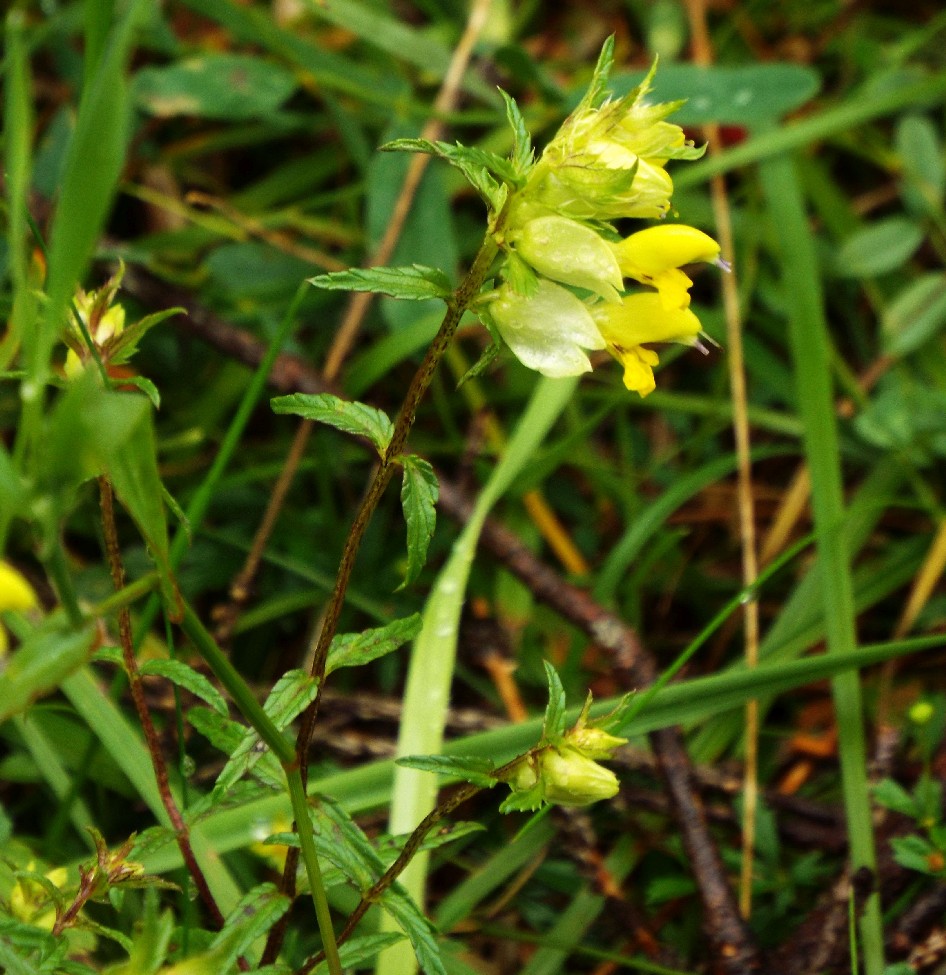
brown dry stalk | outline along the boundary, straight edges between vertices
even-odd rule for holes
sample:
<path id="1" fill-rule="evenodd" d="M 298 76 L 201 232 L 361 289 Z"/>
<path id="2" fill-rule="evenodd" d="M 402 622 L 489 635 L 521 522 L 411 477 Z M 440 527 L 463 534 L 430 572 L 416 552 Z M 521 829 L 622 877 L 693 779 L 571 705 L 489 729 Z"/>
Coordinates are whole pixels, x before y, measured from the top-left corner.
<path id="1" fill-rule="evenodd" d="M 737 490 L 742 562 L 743 585 L 751 591 L 758 577 L 758 562 L 751 460 L 751 443 L 742 339 L 741 314 L 735 273 L 723 275 L 722 291 L 727 329 L 728 362 L 733 408 L 733 422 L 737 453 Z M 759 714 L 758 701 L 752 698 L 746 705 L 742 848 L 740 883 L 740 910 L 747 919 L 751 914 L 753 867 L 758 799 L 758 758 Z M 721 175 L 712 177 L 710 189 L 717 234 L 723 253 L 732 258 L 734 254 L 734 239 L 725 181 Z M 705 0 L 688 0 L 687 7 L 691 27 L 694 62 L 705 67 L 713 63 L 713 48 L 707 27 Z M 758 600 L 754 598 L 747 601 L 743 608 L 744 630 L 744 654 L 747 666 L 752 669 L 758 665 L 760 628 Z M 708 151 L 711 156 L 721 151 L 718 125 L 708 123 L 704 128 L 709 145 Z"/>

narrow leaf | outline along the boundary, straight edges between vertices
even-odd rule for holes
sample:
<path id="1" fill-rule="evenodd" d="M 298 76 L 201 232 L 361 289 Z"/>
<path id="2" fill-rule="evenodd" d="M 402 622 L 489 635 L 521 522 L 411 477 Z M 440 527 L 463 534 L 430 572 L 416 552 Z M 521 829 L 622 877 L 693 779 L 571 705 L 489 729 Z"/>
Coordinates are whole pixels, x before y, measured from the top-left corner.
<path id="1" fill-rule="evenodd" d="M 437 478 L 430 463 L 415 455 L 406 455 L 402 458 L 403 466 L 403 477 L 401 493 L 401 501 L 407 528 L 407 554 L 408 560 L 405 579 L 401 587 L 411 584 L 418 576 L 426 560 L 427 551 L 436 526 L 436 503 L 439 493 Z"/>
<path id="2" fill-rule="evenodd" d="M 498 781 L 493 774 L 495 763 L 488 758 L 451 756 L 407 756 L 396 760 L 397 765 L 429 772 L 468 782 L 483 788 L 491 788 Z"/>
<path id="3" fill-rule="evenodd" d="M 358 666 L 385 655 L 397 649 L 406 642 L 413 639 L 421 628 L 421 614 L 414 614 L 409 617 L 392 621 L 384 626 L 367 630 L 361 633 L 344 634 L 338 635 L 331 642 L 326 667 L 326 676 L 343 667 Z"/>
<path id="4" fill-rule="evenodd" d="M 214 791 L 219 794 L 234 786 L 243 776 L 252 770 L 265 781 L 278 787 L 283 781 L 276 759 L 268 749 L 262 747 L 258 732 L 253 728 L 245 728 L 243 736 L 217 780 Z M 276 682 L 263 708 L 278 729 L 282 730 L 314 700 L 318 685 L 317 681 L 302 670 L 291 670 Z M 260 768 L 255 767 L 265 758 L 265 764 Z"/>
<path id="5" fill-rule="evenodd" d="M 520 110 L 514 98 L 500 88 L 500 92 L 505 102 L 507 118 L 514 135 L 513 161 L 521 172 L 525 173 L 532 163 L 533 153 L 530 133 Z"/>
<path id="6" fill-rule="evenodd" d="M 207 677 L 181 661 L 173 659 L 152 659 L 143 663 L 140 668 L 142 675 L 153 675 L 163 677 L 205 701 L 220 715 L 226 716 L 228 712 L 225 699 Z"/>
<path id="7" fill-rule="evenodd" d="M 522 177 L 515 165 L 505 158 L 487 150 L 456 144 L 412 138 L 403 138 L 387 143 L 380 148 L 384 151 L 402 151 L 432 154 L 450 163 L 465 173 L 472 168 L 484 168 L 502 181 L 518 186 L 522 182 Z"/>
<path id="8" fill-rule="evenodd" d="M 346 401 L 330 394 L 293 394 L 274 398 L 271 402 L 273 411 L 278 414 L 295 414 L 307 419 L 327 424 L 339 430 L 369 439 L 382 456 L 391 438 L 394 427 L 385 413 L 364 403 Z"/>
<path id="9" fill-rule="evenodd" d="M 548 685 L 549 699 L 545 714 L 543 726 L 543 738 L 547 740 L 554 740 L 561 737 L 565 733 L 566 719 L 565 692 L 561 681 L 554 667 L 547 661 L 543 661 L 545 668 Z"/>
<path id="10" fill-rule="evenodd" d="M 355 268 L 327 273 L 307 279 L 313 286 L 326 290 L 341 290 L 379 293 L 406 300 L 425 300 L 433 298 L 449 299 L 453 292 L 453 286 L 444 272 L 438 269 L 415 264 L 409 267 L 387 267 Z"/>
<path id="11" fill-rule="evenodd" d="M 289 898 L 279 892 L 273 883 L 264 883 L 250 890 L 238 903 L 212 944 L 211 951 L 218 961 L 220 972 L 227 971 L 236 961 L 238 957 L 246 953 L 257 939 L 265 935 L 286 912 L 291 904 Z"/>

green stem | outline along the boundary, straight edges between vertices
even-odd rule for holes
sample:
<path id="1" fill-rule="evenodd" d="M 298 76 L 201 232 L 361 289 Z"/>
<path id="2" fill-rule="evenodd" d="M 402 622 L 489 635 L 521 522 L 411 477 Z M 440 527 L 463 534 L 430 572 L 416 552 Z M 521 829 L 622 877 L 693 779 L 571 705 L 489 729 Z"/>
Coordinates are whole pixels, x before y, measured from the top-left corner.
<path id="1" fill-rule="evenodd" d="M 85 618 L 78 601 L 71 575 L 69 571 L 61 541 L 57 540 L 53 546 L 46 563 L 46 567 L 53 581 L 60 599 L 66 611 L 72 626 L 78 628 L 83 625 Z"/>
<path id="2" fill-rule="evenodd" d="M 323 945 L 323 950 L 331 975 L 342 975 L 342 968 L 332 923 L 330 910 L 322 879 L 316 849 L 312 835 L 311 822 L 308 812 L 308 803 L 300 769 L 294 758 L 291 764 L 284 765 L 299 840 L 301 856 L 306 870 Z"/>
<path id="3" fill-rule="evenodd" d="M 295 762 L 295 751 L 291 744 L 260 705 L 251 689 L 218 646 L 189 605 L 185 603 L 181 627 L 212 671 L 231 696 L 238 709 L 284 766 Z"/>
<path id="4" fill-rule="evenodd" d="M 105 599 L 91 607 L 86 614 L 88 618 L 99 618 L 113 615 L 122 609 L 130 606 L 142 597 L 154 591 L 160 584 L 160 575 L 156 572 L 150 572 L 134 582 L 124 586 Z"/>
<path id="5" fill-rule="evenodd" d="M 284 770 L 298 832 L 302 857 L 308 876 L 320 932 L 332 975 L 342 975 L 329 909 L 312 836 L 304 783 L 293 745 L 277 727 L 258 702 L 252 691 L 200 621 L 190 606 L 185 603 L 181 626 L 215 676 L 226 689 L 242 714 L 280 761 Z"/>

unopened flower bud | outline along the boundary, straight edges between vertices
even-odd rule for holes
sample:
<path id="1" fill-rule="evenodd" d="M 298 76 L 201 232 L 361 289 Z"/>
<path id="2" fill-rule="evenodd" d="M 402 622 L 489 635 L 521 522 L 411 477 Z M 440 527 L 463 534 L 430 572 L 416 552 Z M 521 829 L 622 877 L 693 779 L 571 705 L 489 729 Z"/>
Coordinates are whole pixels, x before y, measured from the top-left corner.
<path id="1" fill-rule="evenodd" d="M 607 759 L 611 758 L 615 749 L 627 744 L 627 739 L 611 735 L 602 729 L 591 726 L 576 727 L 566 734 L 567 744 L 591 759 Z"/>
<path id="2" fill-rule="evenodd" d="M 552 747 L 541 754 L 539 775 L 543 785 L 544 797 L 548 802 L 566 806 L 582 806 L 615 796 L 619 790 L 618 780 L 612 771 L 600 765 L 576 749 L 566 746 Z"/>

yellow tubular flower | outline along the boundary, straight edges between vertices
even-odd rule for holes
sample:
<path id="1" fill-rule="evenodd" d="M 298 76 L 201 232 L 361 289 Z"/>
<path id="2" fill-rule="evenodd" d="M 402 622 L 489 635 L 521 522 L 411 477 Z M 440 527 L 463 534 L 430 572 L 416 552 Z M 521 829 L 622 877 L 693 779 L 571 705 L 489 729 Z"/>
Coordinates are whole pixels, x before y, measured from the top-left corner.
<path id="1" fill-rule="evenodd" d="M 656 353 L 643 347 L 642 343 L 661 342 L 678 342 L 693 344 L 701 329 L 699 321 L 689 308 L 667 308 L 658 293 L 650 292 L 625 297 L 619 305 L 601 304 L 592 309 L 592 314 L 609 350 L 625 367 L 624 382 L 628 390 L 637 391 L 643 398 L 656 388 L 652 369 L 659 361 Z"/>
<path id="2" fill-rule="evenodd" d="M 720 248 L 716 241 L 701 231 L 689 226 L 677 224 L 661 224 L 638 232 L 612 246 L 622 272 L 626 276 L 656 288 L 666 309 L 685 309 L 690 303 L 689 289 L 692 285 L 691 279 L 679 269 L 682 265 L 700 262 L 715 263 L 724 268 L 729 268 L 719 257 Z"/>

